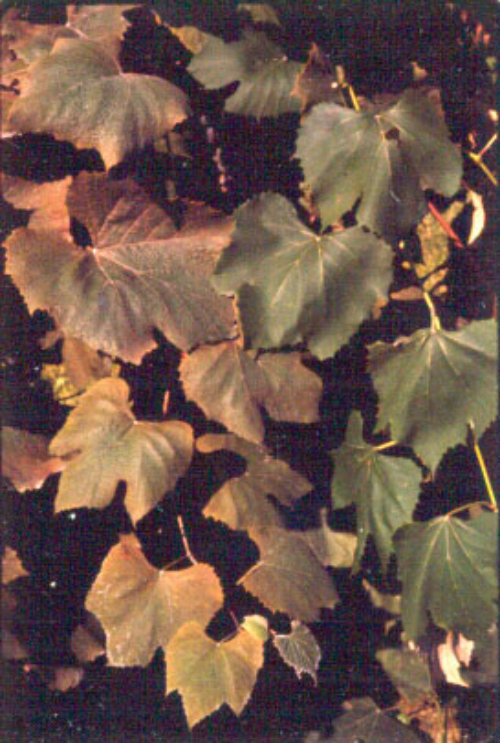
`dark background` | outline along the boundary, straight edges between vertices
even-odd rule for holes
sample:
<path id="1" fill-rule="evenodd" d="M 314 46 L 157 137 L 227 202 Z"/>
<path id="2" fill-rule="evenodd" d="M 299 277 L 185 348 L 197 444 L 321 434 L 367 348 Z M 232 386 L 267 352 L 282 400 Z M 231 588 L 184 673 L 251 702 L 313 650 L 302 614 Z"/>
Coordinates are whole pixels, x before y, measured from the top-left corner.
<path id="1" fill-rule="evenodd" d="M 16 631 L 37 670 L 23 671 L 23 662 L 2 664 L 2 730 L 8 741 L 141 741 L 302 740 L 306 730 L 329 731 L 343 701 L 352 696 L 372 696 L 381 706 L 393 703 L 398 696 L 373 656 L 381 644 L 386 614 L 372 608 L 360 583 L 363 575 L 384 591 L 398 590 L 394 568 L 384 580 L 372 543 L 368 545 L 362 576 L 351 579 L 346 571 L 333 571 L 342 603 L 311 626 L 323 652 L 317 688 L 308 676 L 301 683 L 270 647 L 249 704 L 238 720 L 226 707 L 200 723 L 189 737 L 178 694 L 164 698 L 164 665 L 160 651 L 148 668 L 113 669 L 102 658 L 86 669 L 82 684 L 67 693 L 47 689 L 53 668 L 75 662 L 68 645 L 71 631 L 85 619 L 84 600 L 105 556 L 120 533 L 132 530 L 119 494 L 105 511 L 78 510 L 73 521 L 67 513 L 52 514 L 58 479 L 52 476 L 40 491 L 19 494 L 5 481 L 2 488 L 1 517 L 4 543 L 16 549 L 30 575 L 11 584 L 17 600 Z M 223 101 L 233 88 L 207 93 L 184 70 L 191 57 L 167 31 L 154 25 L 146 12 L 134 12 L 121 56 L 124 70 L 163 75 L 188 92 L 195 114 L 182 127 L 192 158 L 162 156 L 147 147 L 113 170 L 117 177 L 134 176 L 154 197 L 165 198 L 165 178 L 174 179 L 178 196 L 203 200 L 229 212 L 258 191 L 275 190 L 297 202 L 301 174 L 293 155 L 298 116 L 290 115 L 260 121 L 223 114 Z M 392 12 L 380 13 L 380 2 L 354 3 L 350 12 L 340 11 L 336 25 L 311 16 L 306 23 L 290 11 L 281 40 L 291 57 L 301 58 L 314 38 L 335 63 L 341 62 L 357 93 L 401 92 L 411 81 L 411 58 L 430 71 L 430 83 L 440 87 L 451 138 L 461 143 L 472 128 L 485 143 L 490 135 L 485 113 L 495 103 L 482 52 L 469 41 L 476 18 L 447 13 L 440 2 L 403 3 L 404 12 L 396 11 L 397 4 L 385 3 Z M 308 478 L 315 487 L 288 518 L 295 528 L 315 527 L 319 508 L 328 503 L 332 467 L 329 452 L 341 444 L 351 409 L 361 409 L 369 426 L 375 419 L 376 397 L 365 369 L 365 345 L 378 338 L 391 341 L 429 323 L 425 305 L 391 302 L 377 323 L 368 321 L 332 361 L 310 363 L 324 381 L 320 423 L 305 427 L 267 422 L 266 445 Z M 255 549 L 247 538 L 203 520 L 199 512 L 224 480 L 243 471 L 244 461 L 223 451 L 207 459 L 196 454 L 189 472 L 175 491 L 138 524 L 138 533 L 148 559 L 159 568 L 183 552 L 175 518 L 181 512 L 194 555 L 214 565 L 227 593 L 227 601 L 239 614 L 259 612 L 259 603 L 231 584 L 256 558 Z M 53 400 L 49 385 L 40 378 L 42 364 L 60 362 L 60 347 L 42 352 L 38 340 L 54 325 L 44 312 L 30 317 L 17 290 L 6 276 L 2 276 L 2 416 L 4 424 L 52 437 L 62 426 L 69 409 Z M 488 222 L 482 237 L 466 252 L 452 247 L 448 278 L 449 290 L 438 306 L 444 325 L 454 326 L 457 318 L 476 319 L 491 316 L 495 268 L 495 194 L 478 169 L 465 162 L 466 183 L 483 194 Z M 222 430 L 185 399 L 177 377 L 178 351 L 159 337 L 159 349 L 147 355 L 139 367 L 124 364 L 122 374 L 130 385 L 137 417 L 158 420 L 166 388 L 170 390 L 170 416 L 190 422 L 197 434 Z M 103 167 L 98 155 L 38 134 L 2 140 L 0 152 L 3 171 L 41 182 Z M 479 470 L 469 451 L 461 445 L 445 456 L 434 482 L 424 487 L 416 518 L 426 519 L 485 496 Z M 459 694 L 464 727 L 474 741 L 486 740 L 495 698 L 490 689 L 465 690 L 443 689 L 444 698 Z M 33 4 L 28 18 L 33 22 L 62 21 L 63 5 Z M 13 228 L 26 223 L 29 214 L 15 211 L 3 202 L 2 242 Z M 334 514 L 329 522 L 339 529 L 354 528 L 354 512 L 349 509 Z M 485 434 L 483 446 L 490 470 L 497 459 L 494 432 Z M 221 146 L 228 191 L 219 190 L 219 172 L 212 155 Z M 454 227 L 460 236 L 468 235 L 470 215 L 465 214 Z M 226 38 L 237 38 L 238 28 L 231 21 L 222 29 Z M 75 240 L 86 241 L 85 230 L 74 224 Z M 403 286 L 406 276 L 396 264 L 396 285 Z M 156 537 L 160 526 L 169 534 L 168 545 Z M 211 145 L 201 115 L 216 134 Z M 492 4 L 485 3 L 485 19 L 490 19 Z M 213 631 L 224 634 L 224 620 Z"/>

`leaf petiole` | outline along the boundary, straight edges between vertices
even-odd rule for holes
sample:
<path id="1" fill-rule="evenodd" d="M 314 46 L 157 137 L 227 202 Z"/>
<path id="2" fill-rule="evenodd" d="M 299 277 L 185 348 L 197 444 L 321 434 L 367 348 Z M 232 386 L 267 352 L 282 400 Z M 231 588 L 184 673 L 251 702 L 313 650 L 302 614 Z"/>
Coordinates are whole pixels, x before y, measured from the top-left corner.
<path id="1" fill-rule="evenodd" d="M 465 152 L 470 158 L 485 174 L 490 181 L 495 187 L 498 186 L 498 181 L 496 177 L 490 170 L 486 164 L 482 160 L 481 156 L 475 153 L 465 150 Z"/>
<path id="2" fill-rule="evenodd" d="M 437 331 L 441 330 L 441 324 L 436 312 L 434 304 L 431 297 L 429 293 L 424 291 L 423 294 L 424 299 L 429 309 L 431 317 L 431 328 L 433 331 Z"/>
<path id="3" fill-rule="evenodd" d="M 373 446 L 373 450 L 379 452 L 392 447 L 397 446 L 398 442 L 393 440 L 389 441 L 381 444 L 374 447 Z"/>
<path id="4" fill-rule="evenodd" d="M 498 506 L 496 498 L 483 456 L 479 444 L 475 431 L 475 429 L 472 419 L 469 423 L 472 432 L 474 453 L 475 453 L 483 478 L 488 496 L 495 512 L 498 512 Z"/>

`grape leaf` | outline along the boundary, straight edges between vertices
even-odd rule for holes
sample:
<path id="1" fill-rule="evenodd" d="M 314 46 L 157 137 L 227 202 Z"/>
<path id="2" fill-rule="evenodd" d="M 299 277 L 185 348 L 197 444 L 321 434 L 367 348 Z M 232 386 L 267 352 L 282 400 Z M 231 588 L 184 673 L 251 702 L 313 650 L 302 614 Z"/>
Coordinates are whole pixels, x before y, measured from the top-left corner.
<path id="1" fill-rule="evenodd" d="M 237 292 L 244 335 L 254 347 L 267 348 L 306 342 L 313 353 L 322 359 L 333 355 L 351 336 L 370 312 L 377 299 L 386 296 L 392 276 L 392 251 L 386 243 L 356 226 L 339 233 L 316 235 L 299 220 L 292 204 L 279 194 L 267 193 L 253 198 L 237 210 L 232 244 L 222 254 L 212 280 L 217 289 L 223 293 Z"/>
<path id="2" fill-rule="evenodd" d="M 189 727 L 191 728 L 201 720 L 217 710 L 226 702 L 237 716 L 242 712 L 248 701 L 256 681 L 257 674 L 264 662 L 263 642 L 242 628 L 233 639 L 223 642 L 216 642 L 207 636 L 198 622 L 192 620 L 182 626 L 168 645 L 166 651 L 166 663 L 167 695 L 177 689 L 181 695 Z"/>
<path id="3" fill-rule="evenodd" d="M 7 270 L 22 293 L 30 311 L 40 308 L 50 311 L 66 335 L 79 338 L 92 347 L 138 364 L 145 353 L 154 348 L 153 327 L 162 330 L 173 343 L 186 350 L 200 343 L 228 338 L 234 334 L 234 314 L 230 300 L 219 298 L 208 281 L 220 251 L 229 241 L 232 219 L 198 203 L 188 206 L 181 228 L 131 180 L 111 181 L 101 174 L 81 174 L 70 189 L 68 199 L 70 215 L 87 226 L 93 247 L 79 248 L 55 232 L 42 232 L 28 228 L 18 228 L 7 240 Z"/>
<path id="4" fill-rule="evenodd" d="M 343 706 L 347 711 L 334 721 L 334 735 L 329 739 L 330 743 L 375 743 L 418 743 L 422 739 L 413 732 L 411 728 L 398 722 L 387 715 L 369 697 L 348 700 Z"/>
<path id="5" fill-rule="evenodd" d="M 71 457 L 61 477 L 55 505 L 56 512 L 81 507 L 104 508 L 110 503 L 121 480 L 127 483 L 125 505 L 134 524 L 157 505 L 167 491 L 173 490 L 178 480 L 186 471 L 191 461 L 193 444 L 192 429 L 188 424 L 180 421 L 138 422 L 133 415 L 128 397 L 129 390 L 125 380 L 106 378 L 97 382 L 83 395 L 79 404 L 69 415 L 65 424 L 50 444 L 50 451 L 60 456 Z"/>
<path id="6" fill-rule="evenodd" d="M 328 526 L 327 519 L 327 509 L 323 508 L 320 512 L 321 525 L 319 528 L 307 530 L 301 533 L 302 538 L 304 539 L 323 565 L 335 568 L 351 568 L 354 562 L 357 545 L 357 537 L 353 534 L 346 532 L 334 531 Z"/>
<path id="7" fill-rule="evenodd" d="M 260 408 L 265 407 L 270 415 L 277 420 L 302 423 L 311 423 L 318 420 L 318 407 L 322 386 L 320 378 L 301 364 L 302 358 L 300 354 L 265 354 L 256 359 L 244 351 L 233 341 L 212 346 L 201 347 L 182 360 L 180 367 L 180 376 L 187 398 L 196 402 L 209 418 L 217 420 L 239 436 L 258 443 L 263 441 L 265 430 Z"/>
<path id="8" fill-rule="evenodd" d="M 401 696 L 415 703 L 422 702 L 425 697 L 433 694 L 433 689 L 428 661 L 424 655 L 407 648 L 387 648 L 376 651 L 376 658 L 382 666 Z"/>
<path id="9" fill-rule="evenodd" d="M 66 5 L 67 17 L 67 27 L 73 30 L 80 36 L 98 43 L 108 51 L 113 50 L 114 56 L 118 56 L 124 35 L 131 22 L 125 18 L 123 14 L 128 11 L 140 6 L 132 4 L 114 4 L 108 5 Z"/>
<path id="10" fill-rule="evenodd" d="M 293 470 L 283 461 L 270 457 L 265 448 L 243 440 L 231 434 L 225 435 L 208 434 L 197 439 L 196 446 L 200 452 L 209 453 L 223 449 L 230 450 L 247 460 L 247 470 L 242 476 L 228 480 L 211 499 L 203 511 L 204 515 L 223 522 L 233 529 L 240 530 L 264 526 L 281 526 L 282 520 L 276 509 L 266 496 L 273 495 L 282 505 L 292 506 L 295 501 L 311 490 L 311 484 L 298 473 Z"/>
<path id="11" fill-rule="evenodd" d="M 421 478 L 420 468 L 409 459 L 388 456 L 363 440 L 363 420 L 359 411 L 354 411 L 350 417 L 344 442 L 338 450 L 332 453 L 335 464 L 335 468 L 331 491 L 333 508 L 340 509 L 354 503 L 356 507 L 357 529 L 358 540 L 354 566 L 355 573 L 359 570 L 367 539 L 371 533 L 374 538 L 381 561 L 383 569 L 387 569 L 390 556 L 393 552 L 392 536 L 399 527 L 412 521 L 412 514 L 418 500 Z"/>
<path id="12" fill-rule="evenodd" d="M 2 173 L 2 195 L 4 199 L 12 204 L 16 209 L 31 210 L 29 221 L 30 228 L 34 230 L 54 230 L 67 238 L 70 234 L 70 218 L 66 204 L 66 200 L 68 189 L 71 183 L 70 177 L 58 181 L 43 183 L 32 182 L 23 178 Z"/>
<path id="13" fill-rule="evenodd" d="M 304 113 L 318 103 L 331 102 L 342 105 L 343 99 L 340 86 L 330 60 L 314 42 L 309 52 L 307 62 L 296 79 L 293 94 L 301 98 L 301 112 Z"/>
<path id="14" fill-rule="evenodd" d="M 88 627 L 83 624 L 79 624 L 74 630 L 71 635 L 70 642 L 70 646 L 71 650 L 79 662 L 83 664 L 91 663 L 105 653 L 105 647 Z M 92 618 L 92 614 L 87 616 Z"/>
<path id="15" fill-rule="evenodd" d="M 245 617 L 241 623 L 241 627 L 258 639 L 266 642 L 269 636 L 268 620 L 261 615 L 251 615 Z"/>
<path id="16" fill-rule="evenodd" d="M 25 431 L 4 426 L 2 432 L 2 473 L 5 478 L 9 479 L 19 492 L 41 488 L 47 477 L 62 470 L 65 465 L 59 457 L 49 455 L 49 440 L 46 436 L 32 434 Z"/>
<path id="17" fill-rule="evenodd" d="M 293 668 L 300 680 L 304 673 L 308 673 L 317 685 L 317 671 L 321 658 L 321 651 L 312 632 L 302 623 L 293 620 L 291 632 L 286 635 L 275 634 L 273 637 L 273 642 L 284 662 Z"/>
<path id="18" fill-rule="evenodd" d="M 249 529 L 249 536 L 259 546 L 260 560 L 238 582 L 272 611 L 282 611 L 294 618 L 307 622 L 317 621 L 321 607 L 332 608 L 339 601 L 331 579 L 315 555 L 300 536 L 280 528 Z"/>
<path id="19" fill-rule="evenodd" d="M 24 567 L 17 553 L 13 548 L 6 546 L 3 552 L 1 564 L 1 581 L 4 586 L 20 577 L 29 575 L 29 572 Z"/>
<path id="20" fill-rule="evenodd" d="M 300 99 L 292 95 L 295 80 L 302 67 L 301 63 L 289 61 L 281 48 L 269 40 L 265 33 L 246 28 L 240 41 L 227 43 L 216 37 L 208 37 L 199 53 L 195 55 L 188 68 L 189 72 L 208 89 L 220 88 L 239 80 L 239 87 L 225 102 L 226 112 L 256 117 L 273 116 L 300 110 Z"/>
<path id="21" fill-rule="evenodd" d="M 106 633 L 106 654 L 111 665 L 120 667 L 134 665 L 147 666 L 158 647 L 166 648 L 178 629 L 186 622 L 196 620 L 204 627 L 222 606 L 223 600 L 222 589 L 213 569 L 208 565 L 200 563 L 186 569 L 173 571 L 156 569 L 145 558 L 135 535 L 129 534 L 120 536 L 120 542 L 112 548 L 106 557 L 86 599 L 86 608 L 96 616 Z"/>
<path id="22" fill-rule="evenodd" d="M 459 189 L 462 172 L 460 151 L 449 140 L 447 130 L 432 104 L 416 91 L 409 90 L 394 104 L 375 112 L 357 111 L 331 103 L 316 105 L 302 122 L 298 135 L 296 152 L 319 209 L 324 226 L 334 224 L 360 200 L 356 215 L 357 221 L 379 234 L 394 238 L 403 234 L 420 221 L 426 210 L 422 189 L 431 188 L 450 197 Z"/>
<path id="23" fill-rule="evenodd" d="M 442 516 L 425 523 L 416 523 L 402 527 L 395 535 L 394 540 L 400 576 L 403 585 L 402 596 L 402 618 L 405 631 L 409 639 L 417 641 L 425 632 L 429 614 L 436 625 L 445 629 L 460 632 L 470 639 L 474 639 L 487 630 L 496 619 L 497 581 L 497 550 L 498 516 L 492 513 L 481 513 L 478 517 L 465 521 L 451 516 Z"/>
<path id="24" fill-rule="evenodd" d="M 239 12 L 244 12 L 248 13 L 253 23 L 257 24 L 262 23 L 262 24 L 266 23 L 279 26 L 280 22 L 276 12 L 268 3 L 242 3 L 238 1 L 236 10 Z"/>
<path id="25" fill-rule="evenodd" d="M 173 84 L 154 76 L 122 72 L 117 61 L 98 43 L 84 39 L 58 38 L 49 54 L 34 62 L 26 72 L 21 94 L 11 107 L 7 126 L 17 132 L 43 132 L 71 142 L 77 147 L 98 148 L 107 168 L 117 164 L 132 150 L 143 147 L 185 119 L 190 111 L 185 94 Z"/>
<path id="26" fill-rule="evenodd" d="M 468 422 L 472 420 L 479 437 L 495 418 L 497 409 L 497 325 L 494 319 L 472 322 L 456 332 L 433 328 L 418 330 L 411 336 L 393 344 L 378 342 L 369 347 L 369 368 L 379 399 L 379 408 L 377 430 L 382 430 L 390 425 L 391 435 L 398 441 L 410 446 L 431 470 L 435 471 L 444 452 L 449 448 L 466 440 Z"/>

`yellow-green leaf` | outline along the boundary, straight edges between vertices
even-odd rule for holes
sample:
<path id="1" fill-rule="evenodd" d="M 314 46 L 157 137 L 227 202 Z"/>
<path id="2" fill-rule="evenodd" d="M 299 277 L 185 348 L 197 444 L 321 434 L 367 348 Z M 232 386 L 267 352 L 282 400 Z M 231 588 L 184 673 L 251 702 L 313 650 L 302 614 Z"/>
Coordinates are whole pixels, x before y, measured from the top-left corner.
<path id="1" fill-rule="evenodd" d="M 166 651 L 167 694 L 177 689 L 181 695 L 188 723 L 191 728 L 201 720 L 217 710 L 226 702 L 237 716 L 241 714 L 249 699 L 255 684 L 258 671 L 262 667 L 264 658 L 263 641 L 241 629 L 233 639 L 225 642 L 216 642 L 207 636 L 198 622 L 192 620 L 181 627 L 169 644 Z"/>

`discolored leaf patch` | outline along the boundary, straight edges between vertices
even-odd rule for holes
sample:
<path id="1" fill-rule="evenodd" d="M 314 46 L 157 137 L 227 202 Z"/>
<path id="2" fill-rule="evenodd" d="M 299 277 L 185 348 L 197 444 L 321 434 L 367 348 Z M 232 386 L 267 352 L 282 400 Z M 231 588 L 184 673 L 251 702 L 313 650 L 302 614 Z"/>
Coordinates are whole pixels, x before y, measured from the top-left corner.
<path id="1" fill-rule="evenodd" d="M 41 488 L 45 481 L 51 474 L 59 472 L 64 468 L 64 462 L 57 456 L 52 456 L 49 451 L 50 440 L 44 436 L 35 434 L 5 426 L 2 431 L 2 474 L 9 480 L 19 492 Z"/>

